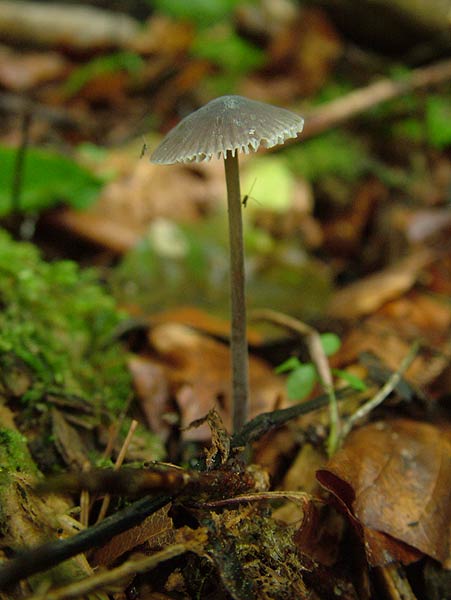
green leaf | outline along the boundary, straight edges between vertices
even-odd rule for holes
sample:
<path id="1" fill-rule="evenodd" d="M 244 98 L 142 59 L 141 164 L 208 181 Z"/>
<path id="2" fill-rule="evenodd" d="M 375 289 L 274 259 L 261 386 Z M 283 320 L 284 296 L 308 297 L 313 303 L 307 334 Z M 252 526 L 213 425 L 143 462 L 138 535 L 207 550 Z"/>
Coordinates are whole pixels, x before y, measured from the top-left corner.
<path id="1" fill-rule="evenodd" d="M 231 74 L 238 75 L 242 75 L 252 70 L 260 67 L 264 63 L 265 57 L 264 52 L 252 44 L 243 39 L 235 33 L 231 27 L 227 25 L 222 25 L 199 32 L 194 41 L 191 50 L 192 54 L 197 57 L 208 61 L 220 67 L 225 71 Z"/>
<path id="2" fill-rule="evenodd" d="M 41 211 L 62 202 L 66 202 L 75 208 L 82 209 L 87 208 L 97 198 L 102 182 L 87 170 L 68 158 L 56 153 L 39 149 L 28 149 L 25 160 L 19 211 L 26 212 L 32 212 Z M 0 216 L 5 216 L 11 212 L 11 193 L 14 168 L 17 150 L 0 146 Z"/>
<path id="3" fill-rule="evenodd" d="M 426 108 L 426 128 L 428 141 L 434 146 L 439 149 L 445 148 L 451 145 L 451 105 L 450 98 L 439 96 L 431 96 L 427 99 Z"/>
<path id="4" fill-rule="evenodd" d="M 423 119 L 412 117 L 402 119 L 393 124 L 392 129 L 393 135 L 398 138 L 416 143 L 420 143 L 424 142 L 425 136 L 425 128 Z"/>
<path id="5" fill-rule="evenodd" d="M 291 170 L 284 161 L 277 157 L 263 156 L 254 159 L 246 172 L 246 176 L 242 187 L 243 191 L 250 194 L 248 205 L 250 207 L 254 206 L 260 209 L 264 208 L 272 211 L 282 213 L 287 211 L 292 205 L 292 199 L 295 186 L 295 178 Z"/>
<path id="6" fill-rule="evenodd" d="M 297 369 L 298 368 L 303 365 L 302 364 L 298 358 L 293 356 L 289 358 L 275 368 L 275 373 L 279 374 Z"/>
<path id="7" fill-rule="evenodd" d="M 367 390 L 367 386 L 365 382 L 360 378 L 353 374 L 343 370 L 339 369 L 332 369 L 332 373 L 336 376 L 345 381 L 356 391 L 363 391 Z"/>
<path id="8" fill-rule="evenodd" d="M 324 351 L 327 356 L 331 356 L 337 352 L 341 346 L 341 340 L 336 334 L 332 333 L 325 333 L 320 335 L 321 343 Z"/>
<path id="9" fill-rule="evenodd" d="M 219 22 L 232 17 L 234 9 L 238 4 L 243 3 L 242 0 L 153 0 L 152 4 L 156 10 L 177 20 L 187 20 L 192 22 L 201 27 L 205 27 L 213 25 Z"/>
<path id="10" fill-rule="evenodd" d="M 299 367 L 290 373 L 287 379 L 286 384 L 287 395 L 289 400 L 301 400 L 307 397 L 311 392 L 318 378 L 315 367 L 310 362 Z"/>
<path id="11" fill-rule="evenodd" d="M 131 74 L 137 74 L 144 67 L 145 63 L 141 56 L 133 52 L 127 51 L 123 51 L 95 58 L 85 64 L 74 70 L 68 78 L 64 86 L 64 90 L 67 96 L 71 96 L 75 94 L 89 82 L 97 77 L 115 73 L 119 71 L 125 71 Z"/>

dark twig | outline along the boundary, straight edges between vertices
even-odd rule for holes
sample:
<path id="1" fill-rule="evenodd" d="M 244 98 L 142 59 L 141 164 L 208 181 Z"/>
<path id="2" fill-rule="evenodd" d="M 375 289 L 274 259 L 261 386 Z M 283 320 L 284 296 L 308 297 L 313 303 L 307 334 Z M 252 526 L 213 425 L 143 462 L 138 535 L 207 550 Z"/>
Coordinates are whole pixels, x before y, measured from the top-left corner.
<path id="1" fill-rule="evenodd" d="M 34 574 L 51 568 L 65 560 L 102 544 L 114 536 L 127 530 L 143 521 L 146 517 L 152 514 L 173 500 L 171 495 L 159 495 L 154 497 L 148 496 L 137 501 L 120 511 L 110 516 L 103 521 L 67 539 L 53 541 L 20 553 L 14 558 L 0 566 L 0 589 L 4 589 Z"/>
<path id="2" fill-rule="evenodd" d="M 0 111 L 12 113 L 24 113 L 28 112 L 36 119 L 46 121 L 53 126 L 80 130 L 86 132 L 93 131 L 95 124 L 87 115 L 83 115 L 77 116 L 62 108 L 51 107 L 46 105 L 18 95 L 10 93 L 0 93 Z"/>
<path id="3" fill-rule="evenodd" d="M 326 393 L 309 401 L 298 404 L 291 407 L 270 412 L 260 414 L 250 421 L 237 433 L 232 437 L 231 446 L 233 448 L 243 447 L 259 438 L 274 428 L 281 426 L 291 420 L 314 411 L 328 406 L 329 402 L 329 397 Z M 336 390 L 336 397 L 339 402 L 355 394 L 355 390 L 349 387 Z"/>

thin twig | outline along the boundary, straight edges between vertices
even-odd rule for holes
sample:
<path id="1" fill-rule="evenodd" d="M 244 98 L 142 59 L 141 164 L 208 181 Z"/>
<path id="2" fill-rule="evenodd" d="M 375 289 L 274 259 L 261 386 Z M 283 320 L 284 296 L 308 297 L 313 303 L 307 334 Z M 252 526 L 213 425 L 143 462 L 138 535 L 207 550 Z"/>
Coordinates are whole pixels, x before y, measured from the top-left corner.
<path id="1" fill-rule="evenodd" d="M 118 567 L 100 573 L 68 585 L 51 592 L 46 592 L 45 595 L 38 594 L 27 598 L 27 600 L 66 600 L 83 597 L 88 594 L 97 590 L 105 589 L 135 574 L 146 572 L 158 566 L 161 562 L 166 561 L 182 554 L 188 551 L 195 551 L 199 544 L 186 542 L 171 545 L 162 550 L 144 558 L 129 560 Z"/>
<path id="2" fill-rule="evenodd" d="M 138 421 L 132 420 L 128 433 L 120 451 L 114 466 L 114 470 L 117 471 L 122 465 L 133 436 L 136 429 L 138 425 Z M 110 502 L 111 498 L 111 494 L 106 494 L 103 499 L 102 503 L 97 520 L 97 524 L 98 523 L 103 520 L 107 512 Z"/>
<path id="3" fill-rule="evenodd" d="M 236 449 L 244 447 L 258 439 L 273 429 L 284 425 L 289 421 L 323 408 L 329 405 L 330 400 L 328 394 L 323 394 L 312 399 L 286 408 L 259 414 L 247 423 L 240 431 L 233 435 L 231 442 L 231 449 Z M 353 396 L 357 393 L 350 387 L 345 387 L 337 390 L 336 395 L 337 400 L 341 401 Z"/>
<path id="4" fill-rule="evenodd" d="M 305 492 L 301 491 L 275 490 L 277 491 L 267 491 L 245 494 L 219 500 L 207 502 L 203 502 L 198 505 L 201 508 L 215 509 L 220 507 L 231 506 L 238 504 L 269 500 L 289 500 L 295 502 L 307 503 L 314 499 L 316 501 L 322 501 Z"/>
<path id="5" fill-rule="evenodd" d="M 392 374 L 385 384 L 370 400 L 365 403 L 356 411 L 352 414 L 343 426 L 342 434 L 344 439 L 348 434 L 356 423 L 365 417 L 386 399 L 389 394 L 394 390 L 401 380 L 402 377 L 416 357 L 419 349 L 419 343 L 415 341 L 412 345 L 408 353 L 402 361 L 398 370 Z"/>
<path id="6" fill-rule="evenodd" d="M 80 494 L 80 522 L 83 527 L 87 527 L 89 523 L 89 517 L 90 497 L 89 490 L 83 489 Z M 83 466 L 83 471 L 85 472 L 91 469 L 91 463 L 87 460 Z"/>
<path id="7" fill-rule="evenodd" d="M 384 78 L 365 87 L 351 92 L 340 98 L 319 106 L 304 114 L 305 120 L 304 130 L 298 142 L 315 136 L 325 131 L 335 127 L 352 118 L 382 103 L 417 90 L 449 81 L 451 77 L 451 60 L 448 59 L 434 63 L 425 67 L 414 69 L 400 79 L 394 79 Z M 287 144 L 297 142 L 288 140 Z"/>
<path id="8" fill-rule="evenodd" d="M 13 217 L 17 216 L 20 211 L 21 205 L 21 197 L 23 185 L 24 170 L 26 155 L 29 143 L 29 136 L 32 117 L 31 113 L 29 109 L 25 109 L 22 114 L 21 118 L 20 139 L 20 144 L 17 150 L 15 163 L 14 163 L 12 184 L 11 193 L 11 214 Z"/>

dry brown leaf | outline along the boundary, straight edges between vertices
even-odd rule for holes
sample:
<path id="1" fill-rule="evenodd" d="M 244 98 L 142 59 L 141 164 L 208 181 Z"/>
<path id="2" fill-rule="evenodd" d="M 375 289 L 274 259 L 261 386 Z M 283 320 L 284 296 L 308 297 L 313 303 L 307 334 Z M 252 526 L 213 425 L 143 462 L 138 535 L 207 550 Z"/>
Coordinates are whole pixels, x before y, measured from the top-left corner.
<path id="1" fill-rule="evenodd" d="M 324 242 L 324 247 L 335 259 L 361 253 L 362 246 L 365 242 L 365 237 L 375 210 L 387 193 L 385 186 L 378 180 L 369 179 L 358 185 L 353 195 L 354 199 L 351 206 L 346 209 L 341 209 L 339 215 L 334 214 L 322 223 Z"/>
<path id="2" fill-rule="evenodd" d="M 293 455 L 299 443 L 292 428 L 285 426 L 271 431 L 255 442 L 253 450 L 253 461 L 266 471 L 272 481 L 277 478 Z"/>
<path id="3" fill-rule="evenodd" d="M 132 355 L 127 362 L 132 375 L 134 387 L 142 410 L 151 429 L 155 432 L 164 440 L 169 433 L 170 427 L 167 421 L 163 417 L 171 408 L 169 403 L 170 399 L 170 393 L 168 380 L 163 366 L 156 363 L 146 356 Z"/>
<path id="4" fill-rule="evenodd" d="M 305 506 L 302 520 L 299 527 L 294 536 L 294 541 L 303 555 L 307 556 L 312 560 L 324 566 L 333 566 L 339 558 L 341 548 L 341 544 L 345 531 L 345 522 L 343 518 L 339 513 L 330 510 L 330 507 L 322 506 L 311 502 Z"/>
<path id="5" fill-rule="evenodd" d="M 90 460 L 88 450 L 77 431 L 73 426 L 69 424 L 65 418 L 63 413 L 54 408 L 51 413 L 52 419 L 52 432 L 56 448 L 66 464 L 71 469 L 77 470 L 85 468 L 85 466 L 90 464 Z"/>
<path id="6" fill-rule="evenodd" d="M 204 416 L 213 407 L 217 408 L 228 429 L 231 424 L 230 381 L 230 352 L 228 346 L 179 324 L 167 323 L 153 328 L 150 333 L 150 344 L 160 357 L 168 366 L 170 379 L 175 389 L 176 398 L 182 415 L 182 427 L 186 427 L 192 422 Z M 262 412 L 271 411 L 284 395 L 283 380 L 274 374 L 271 367 L 261 359 L 250 356 L 250 387 L 251 391 L 250 418 Z M 204 426 L 198 429 L 185 432 L 186 439 L 207 439 L 211 436 L 208 428 Z"/>
<path id="7" fill-rule="evenodd" d="M 336 292 L 328 308 L 328 312 L 331 317 L 351 319 L 372 313 L 386 302 L 400 296 L 411 288 L 415 283 L 421 270 L 433 260 L 434 256 L 430 250 L 422 249 L 393 265 L 383 271 L 373 274 L 352 284 L 345 288 Z"/>
<path id="8" fill-rule="evenodd" d="M 149 549 L 155 550 L 164 548 L 176 542 L 175 536 L 175 532 L 172 520 L 169 516 L 170 505 L 168 504 L 155 513 L 146 518 L 142 523 L 114 537 L 105 544 L 97 549 L 94 554 L 92 560 L 93 564 L 98 565 L 110 565 L 115 562 L 117 558 L 139 546 L 146 543 Z"/>
<path id="9" fill-rule="evenodd" d="M 67 61 L 59 54 L 52 52 L 41 52 L 17 53 L 3 47 L 0 47 L 0 84 L 7 89 L 17 92 L 21 92 L 29 90 L 43 83 L 55 80 L 61 78 L 66 73 L 68 66 Z"/>
<path id="10" fill-rule="evenodd" d="M 298 491 L 303 491 L 313 494 L 318 494 L 318 483 L 315 476 L 315 472 L 323 466 L 325 462 L 325 454 L 310 444 L 306 443 L 302 447 L 286 474 L 279 489 Z"/>
<path id="11" fill-rule="evenodd" d="M 106 186 L 95 206 L 83 212 L 66 209 L 53 214 L 52 219 L 55 225 L 61 226 L 78 235 L 119 253 L 124 253 L 135 245 L 146 233 L 151 222 L 158 218 L 170 219 L 178 222 L 195 222 L 209 205 L 213 204 L 225 189 L 221 164 L 220 177 L 217 169 L 196 167 L 196 171 L 180 166 L 174 166 L 167 168 L 152 164 L 144 157 L 141 161 L 137 155 L 135 160 L 124 159 L 121 169 L 121 176 Z"/>
<path id="12" fill-rule="evenodd" d="M 298 19 L 289 17 L 273 34 L 267 52 L 267 63 L 263 75 L 254 76 L 244 81 L 243 88 L 246 95 L 266 101 L 278 101 L 284 103 L 292 101 L 295 96 L 313 94 L 321 88 L 341 54 L 343 49 L 342 43 L 335 29 L 324 13 L 316 9 L 304 9 Z"/>
<path id="13" fill-rule="evenodd" d="M 309 95 L 314 94 L 326 81 L 330 72 L 344 49 L 336 31 L 324 12 L 314 9 L 305 9 L 299 19 L 290 25 L 287 29 L 280 31 L 273 41 L 269 49 L 269 57 L 273 68 L 286 66 L 280 70 L 286 73 L 288 67 L 297 82 L 297 91 L 302 94 Z"/>
<path id="14" fill-rule="evenodd" d="M 417 357 L 407 372 L 407 379 L 417 386 L 424 386 L 433 382 L 449 363 L 450 359 L 451 310 L 448 304 L 435 297 L 414 290 L 398 299 L 388 302 L 373 315 L 368 317 L 345 337 L 341 348 L 331 361 L 337 366 L 344 366 L 357 362 L 360 353 L 370 352 L 380 359 L 389 369 L 396 371 L 404 356 L 408 353 L 410 345 L 419 338 L 422 342 L 422 347 Z"/>
<path id="15" fill-rule="evenodd" d="M 170 57 L 174 60 L 188 51 L 192 42 L 194 35 L 194 29 L 192 24 L 188 21 L 178 21 L 157 13 L 150 18 L 140 31 L 133 41 L 133 47 L 137 52 L 142 53 L 162 54 Z"/>
<path id="16" fill-rule="evenodd" d="M 169 309 L 152 316 L 151 323 L 159 324 L 163 324 L 167 322 L 176 323 L 188 326 L 212 336 L 227 338 L 230 334 L 230 323 L 226 320 L 214 316 L 198 308 L 191 306 L 179 306 L 173 309 Z M 260 333 L 248 327 L 247 336 L 249 344 L 257 345 L 262 343 L 262 337 Z"/>
<path id="17" fill-rule="evenodd" d="M 447 566 L 451 566 L 451 439 L 449 435 L 434 425 L 408 420 L 395 420 L 390 422 L 380 422 L 365 426 L 351 433 L 343 449 L 339 451 L 324 469 L 319 470 L 317 476 L 322 485 L 334 494 L 349 513 L 362 527 L 366 553 L 370 564 L 381 565 L 397 560 L 407 563 L 418 558 L 418 551 L 429 555 Z"/>

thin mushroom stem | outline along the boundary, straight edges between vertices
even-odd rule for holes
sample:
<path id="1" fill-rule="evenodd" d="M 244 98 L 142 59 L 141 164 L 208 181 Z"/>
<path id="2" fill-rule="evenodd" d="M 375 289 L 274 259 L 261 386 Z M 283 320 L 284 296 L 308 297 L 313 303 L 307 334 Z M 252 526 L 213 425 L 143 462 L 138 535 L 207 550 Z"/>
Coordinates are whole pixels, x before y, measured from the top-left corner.
<path id="1" fill-rule="evenodd" d="M 238 154 L 236 150 L 235 153 L 227 152 L 224 160 L 227 190 L 229 230 L 230 258 L 230 286 L 231 308 L 231 345 L 232 379 L 233 431 L 238 432 L 244 425 L 248 417 L 249 401 L 248 366 L 248 350 L 246 328 L 244 253 L 239 173 Z"/>

